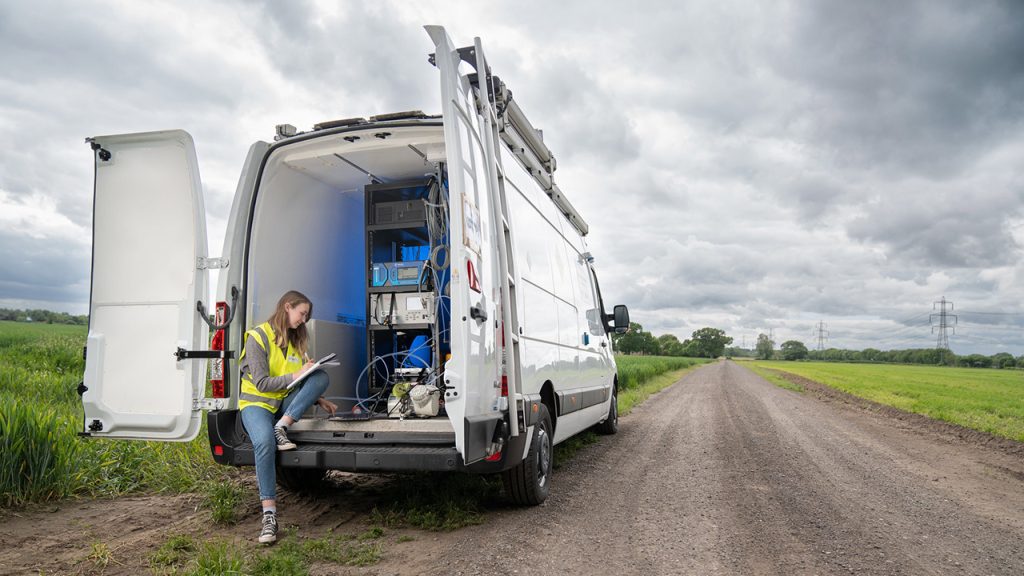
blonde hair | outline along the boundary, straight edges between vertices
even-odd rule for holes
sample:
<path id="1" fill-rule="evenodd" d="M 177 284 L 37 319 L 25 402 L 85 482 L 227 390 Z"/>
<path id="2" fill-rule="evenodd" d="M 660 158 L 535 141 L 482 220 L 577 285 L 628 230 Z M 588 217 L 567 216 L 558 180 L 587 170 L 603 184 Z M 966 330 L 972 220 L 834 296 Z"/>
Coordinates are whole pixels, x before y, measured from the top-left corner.
<path id="1" fill-rule="evenodd" d="M 304 303 L 309 305 L 309 317 L 311 317 L 313 308 L 311 300 L 300 292 L 291 289 L 279 299 L 274 312 L 268 320 L 275 334 L 275 344 L 286 353 L 289 342 L 299 355 L 304 355 L 307 349 L 308 335 L 305 323 L 300 324 L 295 330 L 289 328 L 286 304 L 293 308 Z"/>

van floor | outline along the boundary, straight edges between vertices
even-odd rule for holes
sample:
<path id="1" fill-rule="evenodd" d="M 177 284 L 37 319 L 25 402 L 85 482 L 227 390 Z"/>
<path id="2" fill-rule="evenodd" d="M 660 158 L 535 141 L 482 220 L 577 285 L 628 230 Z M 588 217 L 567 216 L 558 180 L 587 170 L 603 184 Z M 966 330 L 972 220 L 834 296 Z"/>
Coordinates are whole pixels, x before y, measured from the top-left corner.
<path id="1" fill-rule="evenodd" d="M 312 418 L 304 418 L 291 426 L 289 430 L 299 431 L 360 432 L 399 432 L 422 433 L 450 433 L 454 434 L 450 421 L 444 416 L 429 418 L 378 418 L 363 420 L 335 420 L 320 417 Z"/>

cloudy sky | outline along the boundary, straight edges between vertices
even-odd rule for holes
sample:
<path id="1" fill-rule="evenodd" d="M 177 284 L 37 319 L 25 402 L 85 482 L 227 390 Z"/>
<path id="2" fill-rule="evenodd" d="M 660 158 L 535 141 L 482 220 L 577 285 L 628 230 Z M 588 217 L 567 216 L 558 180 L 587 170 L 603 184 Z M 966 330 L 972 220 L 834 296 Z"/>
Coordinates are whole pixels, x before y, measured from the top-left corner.
<path id="1" fill-rule="evenodd" d="M 182 127 L 195 137 L 205 191 L 213 256 L 219 251 L 235 184 L 249 143 L 272 138 L 274 125 L 287 122 L 307 130 L 317 121 L 411 109 L 439 112 L 436 71 L 425 59 L 433 47 L 421 25 L 444 24 L 458 46 L 480 35 L 489 59 L 558 158 L 557 181 L 591 226 L 590 241 L 608 304 L 624 302 L 646 330 L 685 337 L 702 326 L 721 327 L 746 346 L 771 328 L 777 342 L 796 338 L 815 348 L 818 322 L 826 324 L 832 347 L 885 349 L 935 346 L 928 314 L 942 296 L 954 302 L 959 324 L 950 344 L 957 353 L 1024 353 L 1024 211 L 1024 4 L 1012 1 L 803 2 L 695 1 L 340 2 L 34 0 L 0 3 L 0 296 L 0 307 L 88 311 L 93 160 L 85 136 Z"/>

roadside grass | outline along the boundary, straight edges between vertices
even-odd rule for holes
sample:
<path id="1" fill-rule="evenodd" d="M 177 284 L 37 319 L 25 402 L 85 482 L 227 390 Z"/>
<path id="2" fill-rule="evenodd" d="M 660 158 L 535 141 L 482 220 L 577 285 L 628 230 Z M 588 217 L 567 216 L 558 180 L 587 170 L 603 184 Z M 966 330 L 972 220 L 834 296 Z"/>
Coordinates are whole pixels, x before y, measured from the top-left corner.
<path id="1" fill-rule="evenodd" d="M 184 534 L 178 534 L 172 536 L 157 549 L 149 558 L 150 570 L 156 573 L 171 573 L 176 572 L 193 556 L 198 552 L 199 548 L 196 542 L 191 536 Z"/>
<path id="2" fill-rule="evenodd" d="M 84 370 L 83 348 L 87 329 L 81 326 L 17 323 L 2 321 L 0 325 L 0 507 L 12 507 L 75 496 L 106 497 L 141 491 L 175 493 L 194 491 L 219 475 L 209 452 L 205 431 L 193 442 L 179 443 L 109 441 L 79 438 L 83 415 L 77 388 Z"/>
<path id="3" fill-rule="evenodd" d="M 630 356 L 616 356 L 616 362 L 619 368 L 619 388 L 618 407 L 620 415 L 627 415 L 638 404 L 647 399 L 650 395 L 667 387 L 674 383 L 692 368 L 710 362 L 709 359 L 667 357 Z"/>
<path id="4" fill-rule="evenodd" d="M 216 482 L 209 482 L 205 488 L 206 496 L 206 504 L 210 510 L 213 522 L 219 524 L 234 524 L 238 521 L 237 509 L 247 495 L 243 487 L 230 480 Z"/>
<path id="5" fill-rule="evenodd" d="M 151 555 L 149 562 L 151 572 L 161 574 L 181 574 L 187 576 L 208 576 L 230 574 L 257 574 L 263 576 L 308 576 L 313 563 L 331 564 L 342 566 L 368 566 L 378 563 L 382 556 L 384 530 L 379 528 L 372 528 L 358 537 L 349 535 L 327 535 L 320 538 L 299 538 L 293 529 L 283 530 L 275 546 L 254 548 L 251 544 L 239 541 L 213 540 L 200 543 L 185 534 L 172 536 Z M 397 538 L 396 542 L 408 541 Z"/>
<path id="6" fill-rule="evenodd" d="M 748 361 L 744 366 L 765 379 L 779 387 L 801 393 L 805 392 L 805 388 L 801 385 L 790 381 L 781 376 L 773 370 L 753 363 Z"/>
<path id="7" fill-rule="evenodd" d="M 1006 438 L 1024 442 L 1024 374 L 1019 371 L 901 365 L 827 363 L 817 362 L 759 362 L 755 366 L 771 368 L 802 376 L 856 396 L 904 410 Z"/>
<path id="8" fill-rule="evenodd" d="M 620 392 L 637 387 L 650 379 L 667 372 L 679 370 L 708 362 L 708 359 L 676 357 L 616 355 L 615 359 L 618 371 L 618 380 Z"/>

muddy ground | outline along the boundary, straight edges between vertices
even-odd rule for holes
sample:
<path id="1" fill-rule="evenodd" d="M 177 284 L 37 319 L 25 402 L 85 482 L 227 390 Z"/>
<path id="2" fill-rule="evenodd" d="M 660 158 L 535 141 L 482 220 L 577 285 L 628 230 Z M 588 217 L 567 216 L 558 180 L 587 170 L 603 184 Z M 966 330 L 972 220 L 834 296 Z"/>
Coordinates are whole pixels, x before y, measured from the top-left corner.
<path id="1" fill-rule="evenodd" d="M 444 534 L 407 529 L 385 531 L 381 562 L 369 567 L 313 566 L 313 573 L 328 574 L 862 574 L 1024 574 L 1024 451 L 1020 443 L 997 439 L 873 405 L 803 380 L 805 394 L 777 388 L 734 362 L 722 362 L 700 368 L 622 418 L 619 434 L 587 447 L 554 474 L 550 500 L 535 509 L 515 509 L 500 501 L 489 503 L 484 523 Z M 256 502 L 246 507 L 241 523 L 227 528 L 213 525 L 197 494 L 63 503 L 0 515 L 0 574 L 73 573 L 146 574 L 150 554 L 173 534 L 232 539 L 250 546 L 258 530 Z M 282 524 L 311 539 L 329 533 L 359 534 L 370 526 L 369 511 L 400 477 L 337 475 L 332 493 L 314 498 L 285 493 L 280 502 Z M 88 556 L 98 541 L 110 548 L 112 560 L 101 570 Z"/>

